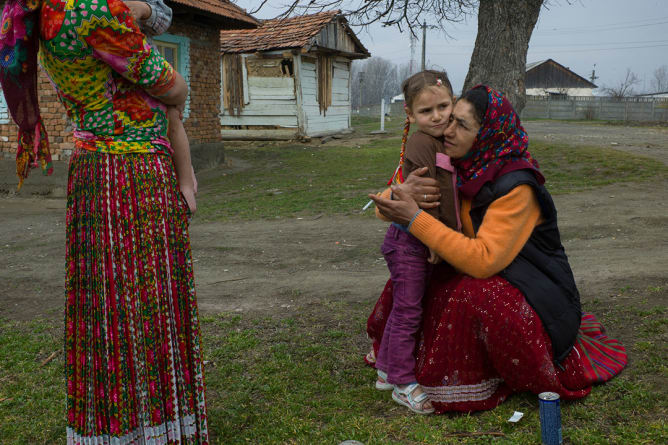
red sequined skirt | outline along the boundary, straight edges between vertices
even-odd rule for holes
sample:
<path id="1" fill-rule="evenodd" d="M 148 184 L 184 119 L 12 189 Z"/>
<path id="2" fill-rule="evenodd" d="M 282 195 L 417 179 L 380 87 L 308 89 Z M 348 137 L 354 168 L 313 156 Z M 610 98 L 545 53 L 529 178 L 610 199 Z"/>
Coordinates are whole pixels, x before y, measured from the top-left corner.
<path id="1" fill-rule="evenodd" d="M 519 290 L 498 275 L 484 280 L 456 273 L 444 266 L 435 270 L 425 298 L 422 334 L 416 350 L 416 376 L 438 412 L 455 411 L 474 411 L 494 408 L 514 392 L 530 391 L 536 393 L 547 391 L 558 393 L 562 399 L 576 399 L 586 396 L 590 392 L 592 384 L 606 381 L 621 372 L 627 362 L 626 349 L 616 340 L 607 337 L 601 324 L 590 314 L 584 313 L 577 341 L 569 355 L 558 366 L 554 364 L 550 340 L 538 316 Z M 392 306 L 392 284 L 389 280 L 367 322 L 367 331 L 377 351 L 384 327 Z"/>

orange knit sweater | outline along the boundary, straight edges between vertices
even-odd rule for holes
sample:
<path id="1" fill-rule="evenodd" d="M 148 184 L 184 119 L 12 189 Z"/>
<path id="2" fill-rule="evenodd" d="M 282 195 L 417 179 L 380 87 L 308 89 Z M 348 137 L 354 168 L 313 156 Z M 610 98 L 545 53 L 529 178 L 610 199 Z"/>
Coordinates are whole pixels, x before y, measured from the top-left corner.
<path id="1" fill-rule="evenodd" d="M 506 195 L 494 201 L 488 208 L 476 235 L 474 235 L 472 223 L 469 213 L 471 206 L 471 200 L 462 200 L 461 207 L 462 234 L 444 225 L 426 212 L 420 212 L 411 225 L 410 232 L 438 254 L 444 260 L 463 273 L 478 278 L 487 278 L 500 272 L 512 262 L 524 246 L 536 226 L 542 222 L 539 204 L 530 185 L 520 185 L 512 190 Z M 389 198 L 389 193 L 385 191 L 381 196 Z"/>

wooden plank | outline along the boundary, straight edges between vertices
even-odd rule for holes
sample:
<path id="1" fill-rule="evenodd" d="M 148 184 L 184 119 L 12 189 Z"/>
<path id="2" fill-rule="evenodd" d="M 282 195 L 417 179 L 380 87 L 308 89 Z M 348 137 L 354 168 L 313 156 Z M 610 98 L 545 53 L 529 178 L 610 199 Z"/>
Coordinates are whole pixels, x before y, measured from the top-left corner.
<path id="1" fill-rule="evenodd" d="M 242 75 L 243 83 L 243 98 L 244 104 L 248 104 L 250 101 L 250 93 L 249 82 L 247 68 L 245 61 L 246 55 L 242 55 L 241 58 Z"/>
<path id="2" fill-rule="evenodd" d="M 288 95 L 274 95 L 258 96 L 254 96 L 251 91 L 251 103 L 256 100 L 260 99 L 275 100 L 293 100 L 295 99 L 294 95 L 286 96 Z"/>
<path id="3" fill-rule="evenodd" d="M 256 129 L 234 130 L 229 130 L 225 129 L 221 130 L 221 137 L 225 140 L 287 140 L 295 138 L 297 135 L 297 130 L 293 128 L 289 129 Z"/>
<path id="4" fill-rule="evenodd" d="M 307 123 L 303 107 L 303 79 L 304 73 L 302 56 L 299 54 L 294 56 L 295 88 L 297 123 L 299 134 L 303 135 L 306 134 L 306 127 Z"/>
<path id="5" fill-rule="evenodd" d="M 290 77 L 258 77 L 250 76 L 248 79 L 248 83 L 251 88 L 275 88 L 294 89 L 294 79 Z"/>
<path id="6" fill-rule="evenodd" d="M 283 105 L 269 105 L 259 104 L 258 101 L 254 101 L 248 106 L 244 107 L 241 116 L 252 115 L 281 116 L 296 116 L 297 110 L 296 102 L 290 103 L 286 103 Z"/>
<path id="7" fill-rule="evenodd" d="M 295 128 L 297 128 L 297 116 L 265 116 L 261 115 L 253 116 L 241 116 L 237 117 L 226 115 L 221 118 L 221 125 L 268 125 Z"/>

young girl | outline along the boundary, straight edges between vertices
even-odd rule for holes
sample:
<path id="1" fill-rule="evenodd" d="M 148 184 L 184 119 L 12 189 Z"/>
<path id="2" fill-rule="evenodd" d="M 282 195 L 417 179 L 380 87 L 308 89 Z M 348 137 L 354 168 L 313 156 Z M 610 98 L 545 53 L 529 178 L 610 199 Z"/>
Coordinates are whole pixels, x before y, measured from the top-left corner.
<path id="1" fill-rule="evenodd" d="M 392 397 L 397 402 L 420 414 L 428 414 L 434 411 L 421 387 L 416 382 L 414 353 L 417 335 L 422 319 L 422 299 L 431 263 L 438 263 L 440 259 L 402 226 L 394 223 L 388 229 L 381 249 L 390 271 L 393 288 L 393 304 L 383 334 L 375 365 L 378 371 L 378 379 L 375 386 L 379 389 L 393 389 Z M 449 120 L 453 105 L 452 88 L 446 73 L 428 70 L 409 77 L 402 85 L 407 116 L 402 143 L 402 151 L 399 165 L 390 181 L 403 182 L 410 172 L 418 168 L 427 167 L 429 176 L 439 180 L 441 199 L 439 207 L 427 211 L 450 227 L 459 229 L 457 206 L 453 170 L 449 158 L 444 154 L 443 135 Z M 406 141 L 410 124 L 417 125 L 418 130 Z"/>

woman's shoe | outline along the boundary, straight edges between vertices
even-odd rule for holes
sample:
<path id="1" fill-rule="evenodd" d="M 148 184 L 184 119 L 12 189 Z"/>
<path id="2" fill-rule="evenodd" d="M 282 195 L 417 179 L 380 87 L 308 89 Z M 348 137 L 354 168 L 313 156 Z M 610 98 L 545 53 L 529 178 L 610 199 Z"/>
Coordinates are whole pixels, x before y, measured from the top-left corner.
<path id="1" fill-rule="evenodd" d="M 394 389 L 394 385 L 387 382 L 387 374 L 381 370 L 377 370 L 378 377 L 377 378 L 375 385 L 376 389 L 383 391 L 387 390 L 391 390 Z"/>
<path id="2" fill-rule="evenodd" d="M 415 396 L 412 394 L 419 388 L 419 384 L 415 383 L 408 385 L 402 389 L 395 385 L 392 395 L 393 400 L 402 405 L 407 407 L 412 411 L 419 414 L 431 414 L 435 411 L 433 407 L 425 408 L 425 404 L 429 402 L 427 394 L 423 392 Z"/>

